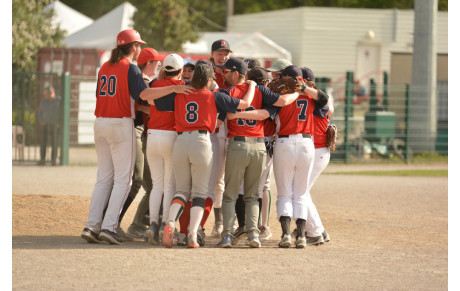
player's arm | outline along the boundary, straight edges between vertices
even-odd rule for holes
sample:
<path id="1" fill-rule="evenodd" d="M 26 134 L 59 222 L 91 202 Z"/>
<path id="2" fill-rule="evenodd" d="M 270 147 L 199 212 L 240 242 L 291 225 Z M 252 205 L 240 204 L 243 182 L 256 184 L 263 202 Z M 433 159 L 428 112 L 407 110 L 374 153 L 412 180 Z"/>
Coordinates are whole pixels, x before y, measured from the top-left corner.
<path id="1" fill-rule="evenodd" d="M 149 106 L 142 105 L 138 105 L 137 110 L 138 111 L 140 111 L 146 114 L 150 114 L 150 110 Z"/>
<path id="2" fill-rule="evenodd" d="M 270 106 L 274 106 L 281 107 L 289 105 L 297 99 L 299 95 L 297 92 L 285 94 L 281 95 L 273 92 L 266 87 L 258 85 L 257 87 L 262 94 L 263 105 L 264 104 Z"/>
<path id="3" fill-rule="evenodd" d="M 253 81 L 251 80 L 247 80 L 246 82 L 248 85 L 248 89 L 246 93 L 240 102 L 237 109 L 244 109 L 249 108 L 253 100 L 255 91 L 255 88 L 257 84 Z"/>
<path id="4" fill-rule="evenodd" d="M 326 105 L 328 101 L 329 98 L 327 94 L 322 91 L 318 89 L 313 88 L 306 85 L 305 84 L 302 88 L 302 89 L 301 93 L 305 94 L 309 96 L 322 107 Z"/>
<path id="5" fill-rule="evenodd" d="M 193 88 L 191 86 L 183 85 L 171 85 L 173 86 L 161 87 L 151 88 L 147 88 L 142 91 L 139 96 L 142 100 L 155 100 L 170 94 L 173 93 L 182 93 L 187 95 L 189 93 L 193 92 Z"/>
<path id="6" fill-rule="evenodd" d="M 255 110 L 246 111 L 231 113 L 227 113 L 227 116 L 228 120 L 236 119 L 237 118 L 249 120 L 264 120 L 270 117 L 270 113 L 266 110 L 264 109 L 259 109 Z"/>
<path id="7" fill-rule="evenodd" d="M 329 98 L 327 104 L 329 108 L 328 113 L 327 111 L 326 116 L 329 116 L 333 114 L 334 112 L 334 100 L 332 96 L 329 96 Z"/>
<path id="8" fill-rule="evenodd" d="M 299 94 L 300 93 L 295 92 L 293 93 L 292 93 L 280 95 L 279 99 L 273 104 L 274 106 L 281 107 L 286 106 L 292 103 L 298 98 Z"/>

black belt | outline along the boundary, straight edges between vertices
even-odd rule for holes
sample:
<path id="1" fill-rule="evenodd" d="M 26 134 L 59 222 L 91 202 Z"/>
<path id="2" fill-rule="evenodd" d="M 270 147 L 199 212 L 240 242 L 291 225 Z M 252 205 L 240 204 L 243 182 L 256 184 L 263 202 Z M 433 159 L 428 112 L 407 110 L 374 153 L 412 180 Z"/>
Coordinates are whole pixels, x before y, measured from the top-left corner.
<path id="1" fill-rule="evenodd" d="M 205 130 L 198 130 L 198 133 L 201 134 L 206 134 L 209 132 Z M 180 135 L 184 133 L 185 132 L 178 132 L 178 135 Z M 190 130 L 189 132 L 191 132 Z"/>
<path id="2" fill-rule="evenodd" d="M 235 136 L 234 139 L 234 141 L 246 141 L 246 137 L 240 136 Z M 264 140 L 264 138 L 256 138 L 257 143 L 262 143 L 266 142 Z"/>
<path id="3" fill-rule="evenodd" d="M 302 134 L 303 138 L 311 138 L 311 135 L 309 134 Z M 278 135 L 278 138 L 287 138 L 290 136 L 288 135 Z"/>

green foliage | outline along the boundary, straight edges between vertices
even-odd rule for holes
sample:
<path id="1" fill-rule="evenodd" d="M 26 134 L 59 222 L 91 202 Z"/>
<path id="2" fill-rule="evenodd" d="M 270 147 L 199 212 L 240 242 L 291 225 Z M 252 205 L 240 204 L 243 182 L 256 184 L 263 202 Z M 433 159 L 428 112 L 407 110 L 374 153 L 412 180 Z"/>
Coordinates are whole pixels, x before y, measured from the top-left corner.
<path id="1" fill-rule="evenodd" d="M 200 12 L 191 14 L 188 10 L 188 2 L 185 0 L 178 0 L 174 1 L 166 0 L 136 0 L 131 3 L 138 9 L 133 18 L 135 23 L 134 27 L 140 34 L 143 40 L 146 41 L 148 46 L 160 51 L 181 51 L 181 45 L 188 40 L 194 42 L 197 38 L 197 34 L 198 28 L 195 24 L 198 16 Z"/>
<path id="2" fill-rule="evenodd" d="M 16 0 L 12 0 L 12 60 L 13 70 L 36 70 L 36 60 L 38 49 L 44 47 L 60 47 L 60 42 L 64 37 L 64 32 L 58 28 L 54 29 L 51 23 L 54 11 L 50 11 L 46 13 L 42 12 L 44 7 L 49 4 L 50 0 L 44 1 Z"/>

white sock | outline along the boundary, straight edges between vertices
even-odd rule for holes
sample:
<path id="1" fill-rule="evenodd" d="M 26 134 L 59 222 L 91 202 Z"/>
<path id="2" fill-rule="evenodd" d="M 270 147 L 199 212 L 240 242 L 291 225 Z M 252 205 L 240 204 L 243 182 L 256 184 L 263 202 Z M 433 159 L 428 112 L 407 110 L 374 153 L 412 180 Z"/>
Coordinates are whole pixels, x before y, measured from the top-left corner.
<path id="1" fill-rule="evenodd" d="M 190 208 L 190 216 L 189 233 L 194 235 L 198 232 L 197 231 L 202 219 L 204 211 L 204 208 L 200 206 L 195 206 Z"/>

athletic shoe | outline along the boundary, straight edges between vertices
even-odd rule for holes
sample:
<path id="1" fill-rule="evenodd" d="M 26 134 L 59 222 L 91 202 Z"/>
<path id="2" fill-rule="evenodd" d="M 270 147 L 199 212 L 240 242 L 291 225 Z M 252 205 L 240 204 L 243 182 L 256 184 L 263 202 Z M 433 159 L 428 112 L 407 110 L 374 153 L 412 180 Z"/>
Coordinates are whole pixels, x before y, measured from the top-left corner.
<path id="1" fill-rule="evenodd" d="M 159 241 L 159 228 L 157 223 L 156 222 L 152 222 L 148 229 L 145 232 L 145 234 L 148 238 L 149 243 L 152 245 L 157 246 L 160 244 Z"/>
<path id="2" fill-rule="evenodd" d="M 222 224 L 216 225 L 216 223 L 213 227 L 211 234 L 212 237 L 220 237 L 221 234 L 223 230 L 223 226 Z"/>
<path id="3" fill-rule="evenodd" d="M 233 244 L 232 245 L 232 240 L 233 240 L 231 236 L 229 235 L 228 235 L 222 239 L 218 244 L 217 246 L 223 248 L 231 248 Z"/>
<path id="4" fill-rule="evenodd" d="M 271 234 L 270 229 L 271 228 L 262 226 L 259 228 L 260 232 L 259 237 L 261 240 L 269 240 L 272 236 L 272 232 Z"/>
<path id="5" fill-rule="evenodd" d="M 120 237 L 121 239 L 122 237 L 123 241 L 132 241 L 133 239 L 125 233 L 123 229 L 120 227 L 119 226 L 116 230 L 116 232 Z"/>
<path id="6" fill-rule="evenodd" d="M 187 244 L 188 248 L 199 248 L 200 246 L 197 241 L 197 236 L 196 234 L 194 235 L 189 234 L 187 238 Z"/>
<path id="7" fill-rule="evenodd" d="M 279 243 L 279 247 L 282 248 L 289 248 L 291 245 L 291 235 L 287 234 L 286 233 L 283 237 L 282 235 L 282 239 Z"/>
<path id="8" fill-rule="evenodd" d="M 123 240 L 121 239 L 117 233 L 109 231 L 110 230 L 104 229 L 103 229 L 99 235 L 99 237 L 100 239 L 108 242 L 111 244 L 116 244 L 120 245 L 123 244 Z"/>
<path id="9" fill-rule="evenodd" d="M 324 232 L 323 231 L 322 236 L 324 240 L 324 242 L 328 242 L 330 241 L 330 237 L 328 233 L 327 233 L 325 229 Z"/>
<path id="10" fill-rule="evenodd" d="M 244 227 L 238 227 L 235 231 L 233 235 L 234 237 L 232 244 L 233 245 L 234 245 L 238 244 L 239 240 L 243 237 L 242 236 L 246 234 L 246 230 L 245 232 Z"/>
<path id="11" fill-rule="evenodd" d="M 175 228 L 168 224 L 164 227 L 164 234 L 162 238 L 162 245 L 168 248 L 172 248 L 173 243 L 174 229 Z"/>
<path id="12" fill-rule="evenodd" d="M 146 230 L 145 227 L 140 227 L 134 224 L 131 224 L 128 228 L 126 232 L 127 235 L 134 238 L 143 238 L 145 234 Z"/>
<path id="13" fill-rule="evenodd" d="M 301 237 L 297 238 L 295 242 L 296 248 L 305 248 L 307 244 L 306 239 L 305 237 Z"/>
<path id="14" fill-rule="evenodd" d="M 259 237 L 253 237 L 249 239 L 249 246 L 252 248 L 259 248 L 261 247 L 261 243 L 259 239 Z"/>
<path id="15" fill-rule="evenodd" d="M 187 236 L 183 233 L 178 233 L 177 236 L 177 245 L 179 246 L 183 246 L 187 245 Z"/>
<path id="16" fill-rule="evenodd" d="M 148 227 L 149 225 L 150 227 L 150 220 L 149 215 L 145 215 L 142 219 L 142 223 Z"/>
<path id="17" fill-rule="evenodd" d="M 201 226 L 199 226 L 197 233 L 197 240 L 200 246 L 204 247 L 205 245 L 205 233 Z"/>
<path id="18" fill-rule="evenodd" d="M 161 241 L 164 235 L 164 231 L 166 223 L 164 222 L 162 222 L 160 226 L 159 232 L 159 236 L 160 242 L 161 244 Z"/>
<path id="19" fill-rule="evenodd" d="M 324 240 L 322 235 L 315 237 L 308 237 L 308 236 L 306 237 L 307 245 L 319 245 L 324 243 Z"/>
<path id="20" fill-rule="evenodd" d="M 81 238 L 85 239 L 88 243 L 103 243 L 103 241 L 99 239 L 99 235 L 94 232 L 90 229 L 88 228 L 84 228 L 82 233 L 81 234 Z"/>

